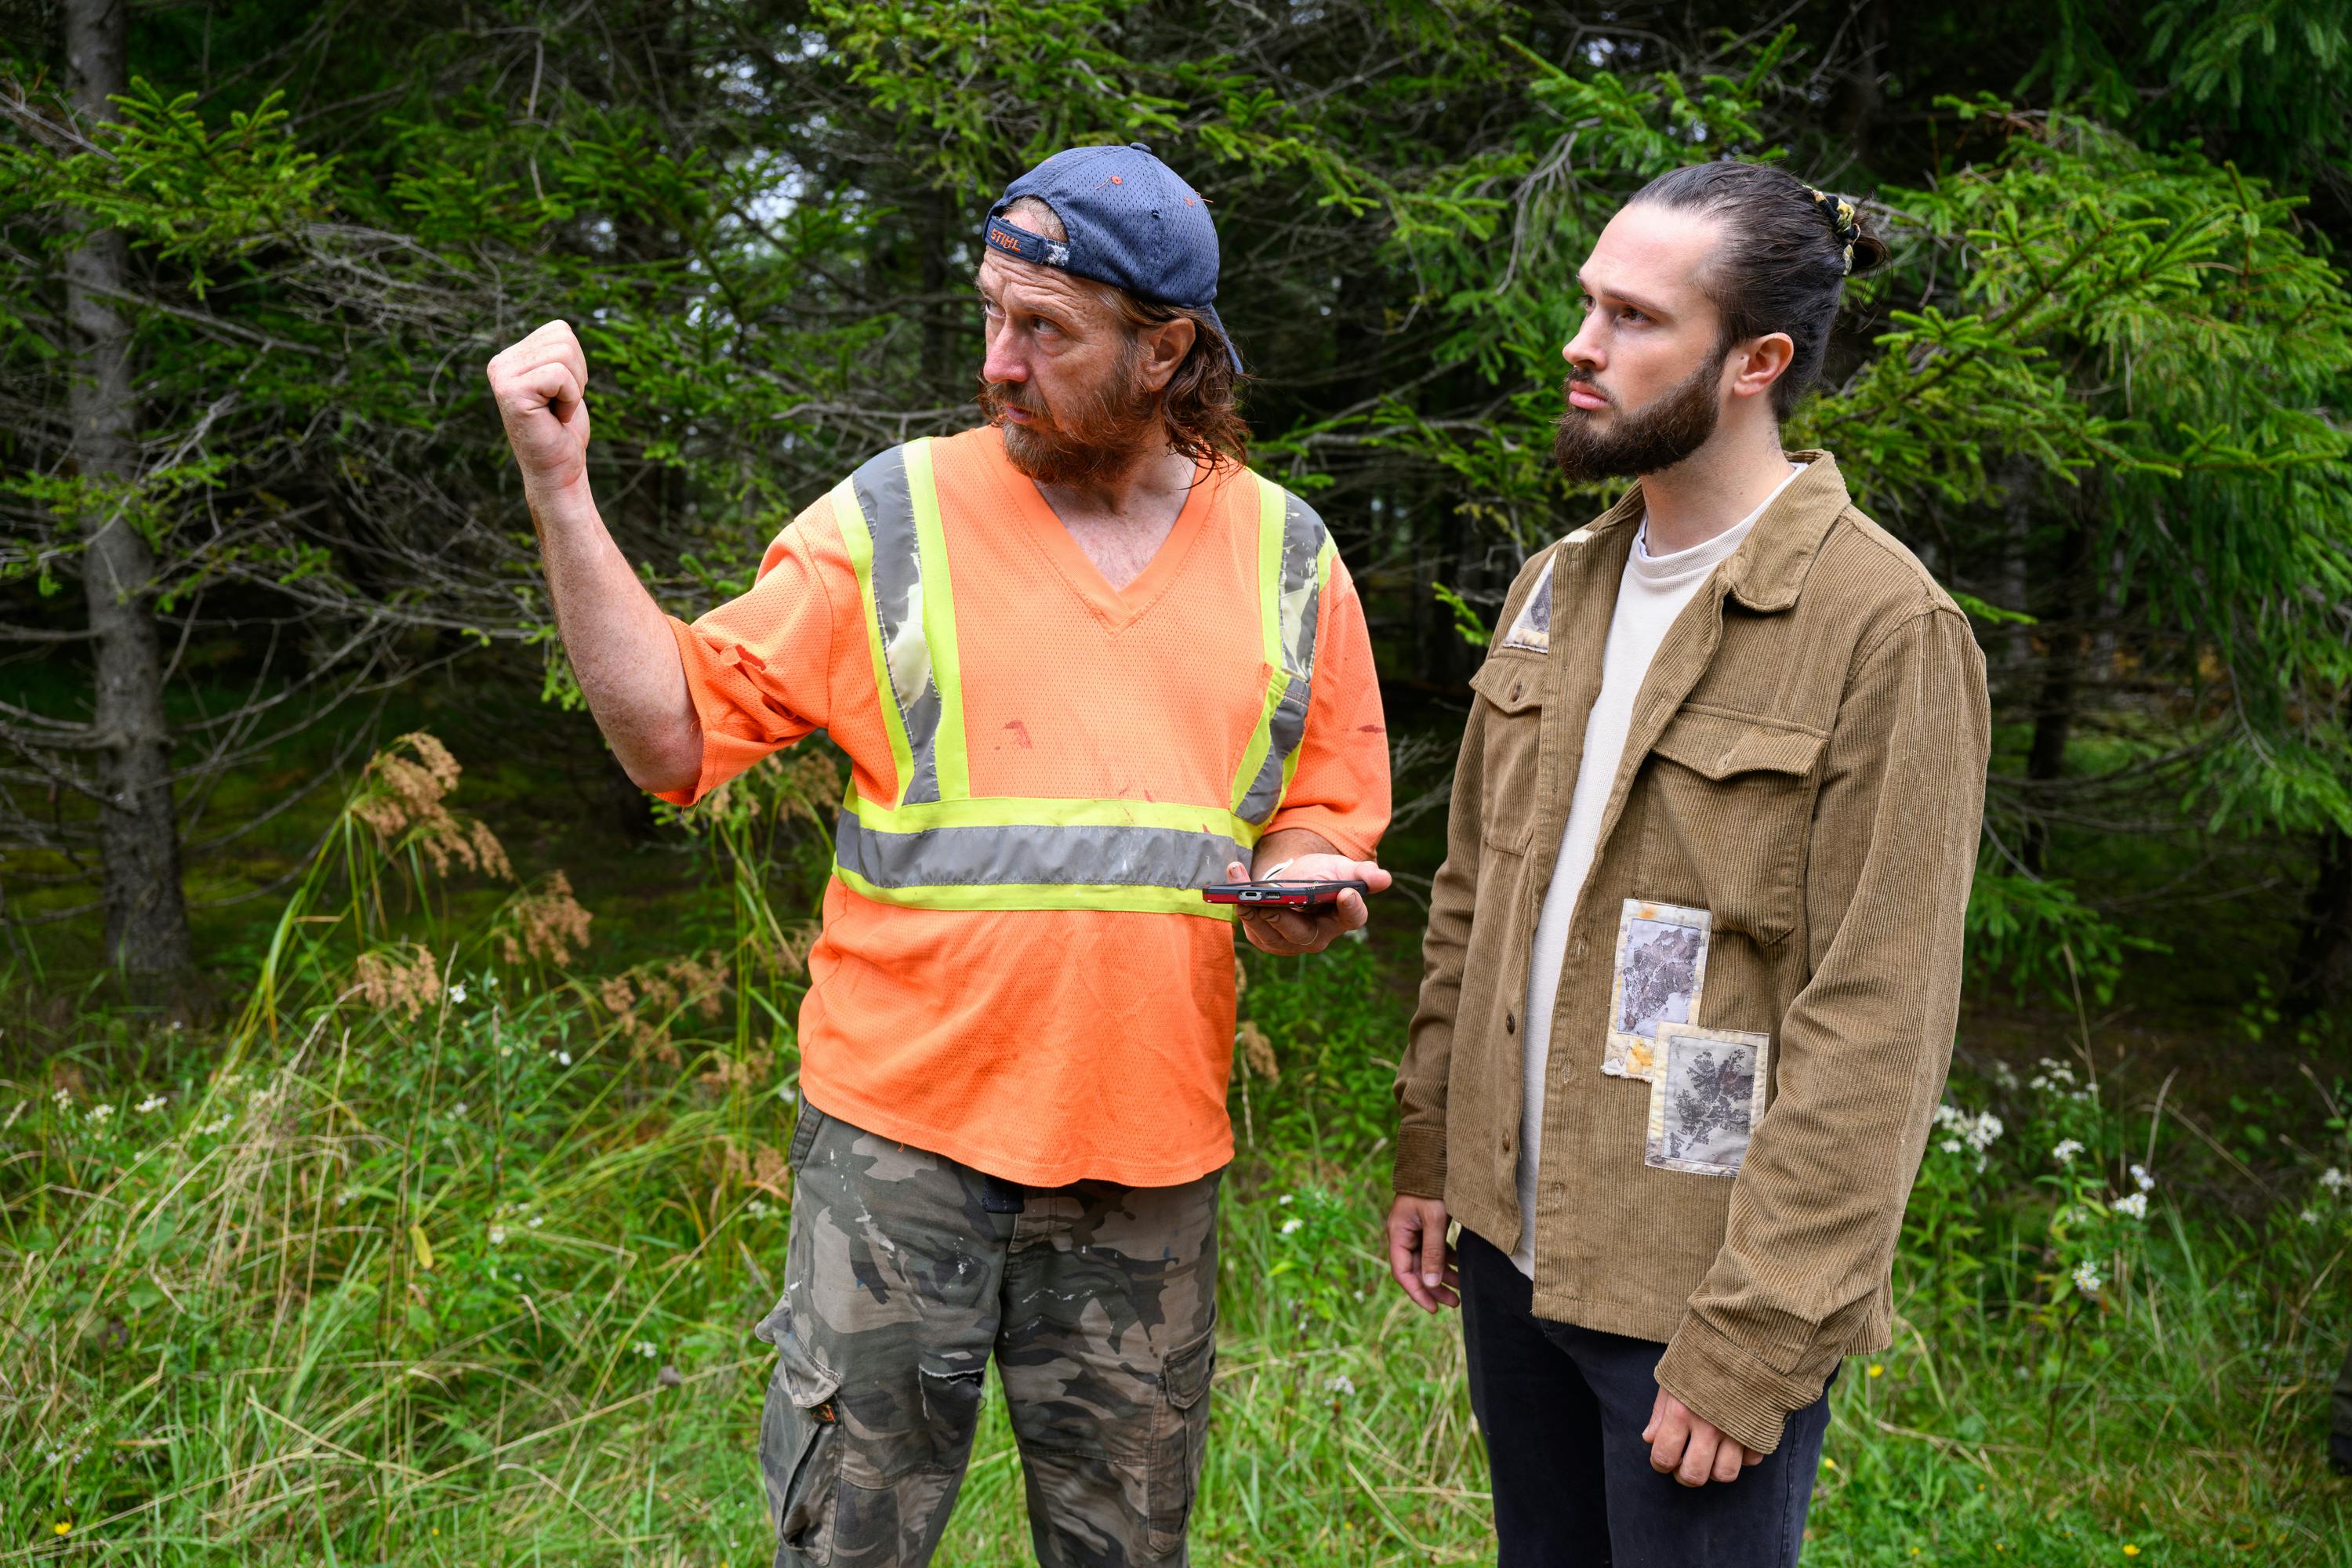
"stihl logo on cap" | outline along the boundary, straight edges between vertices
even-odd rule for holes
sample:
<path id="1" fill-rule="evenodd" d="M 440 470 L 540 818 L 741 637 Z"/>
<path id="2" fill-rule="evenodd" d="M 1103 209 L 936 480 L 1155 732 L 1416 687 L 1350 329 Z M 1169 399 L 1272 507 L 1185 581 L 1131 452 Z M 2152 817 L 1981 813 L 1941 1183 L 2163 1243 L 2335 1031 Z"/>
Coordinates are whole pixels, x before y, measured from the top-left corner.
<path id="1" fill-rule="evenodd" d="M 992 226 L 987 238 L 991 244 L 1016 254 L 1020 253 L 1022 247 L 1017 237 L 1002 228 Z"/>

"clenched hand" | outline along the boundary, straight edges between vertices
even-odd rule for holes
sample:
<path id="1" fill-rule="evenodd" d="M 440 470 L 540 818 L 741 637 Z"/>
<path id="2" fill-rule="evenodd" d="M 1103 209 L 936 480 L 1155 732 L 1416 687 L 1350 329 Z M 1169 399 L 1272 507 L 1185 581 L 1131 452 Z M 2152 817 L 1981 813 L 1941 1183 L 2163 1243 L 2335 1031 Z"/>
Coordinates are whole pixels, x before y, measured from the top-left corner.
<path id="1" fill-rule="evenodd" d="M 1652 1445 L 1651 1466 L 1655 1472 L 1671 1475 L 1685 1487 L 1697 1488 L 1713 1481 L 1719 1484 L 1737 1479 L 1744 1468 L 1760 1464 L 1763 1455 L 1724 1435 L 1718 1428 L 1689 1409 L 1680 1399 L 1661 1387 L 1655 1396 L 1652 1418 L 1642 1433 L 1642 1440 Z"/>
<path id="2" fill-rule="evenodd" d="M 552 320 L 492 358 L 485 372 L 529 493 L 546 494 L 565 490 L 583 477 L 591 422 L 585 402 L 588 371 L 583 348 L 568 322 Z"/>

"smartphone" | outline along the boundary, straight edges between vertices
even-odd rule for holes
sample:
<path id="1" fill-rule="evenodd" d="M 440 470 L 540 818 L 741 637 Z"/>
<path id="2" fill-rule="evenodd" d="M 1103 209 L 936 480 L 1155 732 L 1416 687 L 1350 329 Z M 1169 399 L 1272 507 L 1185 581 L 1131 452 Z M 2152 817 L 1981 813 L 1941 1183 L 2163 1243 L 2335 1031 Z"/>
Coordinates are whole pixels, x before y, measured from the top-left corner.
<path id="1" fill-rule="evenodd" d="M 1257 907 L 1319 910 L 1336 903 L 1341 893 L 1350 889 L 1367 897 L 1371 889 L 1362 880 L 1262 880 L 1213 885 L 1201 889 L 1206 901 Z"/>

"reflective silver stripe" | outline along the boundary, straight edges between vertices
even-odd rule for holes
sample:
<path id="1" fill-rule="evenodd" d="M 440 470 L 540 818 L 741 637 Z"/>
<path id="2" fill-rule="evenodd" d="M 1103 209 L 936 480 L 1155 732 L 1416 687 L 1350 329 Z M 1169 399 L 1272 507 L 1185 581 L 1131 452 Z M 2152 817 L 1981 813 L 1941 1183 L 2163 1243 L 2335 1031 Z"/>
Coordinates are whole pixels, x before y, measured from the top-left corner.
<path id="1" fill-rule="evenodd" d="M 838 816 L 835 859 L 840 867 L 883 889 L 958 886 L 1121 886 L 1196 889 L 1224 881 L 1230 862 L 1249 862 L 1234 839 L 1221 834 L 1148 826 L 955 826 L 897 833 L 870 829 L 848 810 Z"/>
<path id="2" fill-rule="evenodd" d="M 1262 611 L 1279 616 L 1286 686 L 1271 720 L 1269 751 L 1235 812 L 1246 822 L 1264 823 L 1279 806 L 1285 786 L 1286 764 L 1302 739 L 1309 705 L 1319 617 L 1318 563 L 1328 533 L 1318 515 L 1304 501 L 1286 491 L 1285 532 L 1278 602 Z"/>
<path id="3" fill-rule="evenodd" d="M 931 652 L 925 626 L 921 557 L 904 448 L 894 447 L 867 461 L 852 476 L 851 486 L 872 537 L 871 584 L 881 644 L 910 750 L 910 774 L 900 795 L 901 802 L 929 802 L 940 799 L 935 748 L 941 717 L 940 695 L 932 676 Z"/>

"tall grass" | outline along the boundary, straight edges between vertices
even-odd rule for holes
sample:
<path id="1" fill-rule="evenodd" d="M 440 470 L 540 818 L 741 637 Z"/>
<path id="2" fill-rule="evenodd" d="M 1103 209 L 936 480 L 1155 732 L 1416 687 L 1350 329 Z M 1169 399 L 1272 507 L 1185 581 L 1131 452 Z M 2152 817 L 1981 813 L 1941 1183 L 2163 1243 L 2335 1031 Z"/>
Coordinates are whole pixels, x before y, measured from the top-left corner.
<path id="1" fill-rule="evenodd" d="M 594 972 L 577 906 L 547 879 L 492 900 L 450 898 L 452 880 L 497 880 L 504 857 L 448 805 L 455 771 L 415 741 L 373 772 L 281 921 L 250 1005 L 205 1037 L 102 1015 L 0 1100 L 0 1556 L 136 1563 L 759 1564 L 771 1552 L 753 1449 L 769 1352 L 747 1332 L 781 1289 L 797 1065 L 789 1025 L 808 930 L 791 911 L 823 857 L 821 767 L 764 771 L 707 818 L 713 893 L 736 910 L 730 947 L 614 974 Z M 1841 1377 L 1809 1562 L 2352 1563 L 2352 1505 L 2318 1465 L 2324 1388 L 2344 1347 L 2352 1198 L 2311 1161 L 2284 1205 L 2217 1204 L 2191 1139 L 2093 1081 L 2095 1041 L 2076 1040 L 2051 1064 L 1958 1086 L 1904 1234 L 1897 1344 Z M 1317 961 L 1246 960 L 1249 1047 L 1233 1105 L 1244 1141 L 1223 1212 L 1220 1376 L 1194 1560 L 1270 1565 L 1492 1562 L 1483 1460 L 1452 1321 L 1423 1318 L 1388 1285 L 1374 1247 L 1385 1191 L 1386 1076 L 1403 1007 L 1377 949 L 1345 943 Z M 1029 1562 L 1017 1459 L 994 1390 L 942 1563 Z"/>

